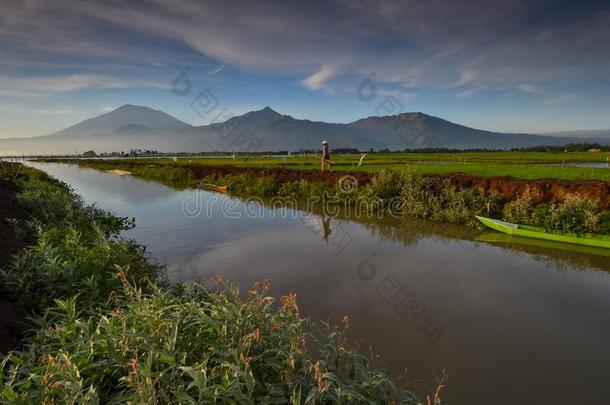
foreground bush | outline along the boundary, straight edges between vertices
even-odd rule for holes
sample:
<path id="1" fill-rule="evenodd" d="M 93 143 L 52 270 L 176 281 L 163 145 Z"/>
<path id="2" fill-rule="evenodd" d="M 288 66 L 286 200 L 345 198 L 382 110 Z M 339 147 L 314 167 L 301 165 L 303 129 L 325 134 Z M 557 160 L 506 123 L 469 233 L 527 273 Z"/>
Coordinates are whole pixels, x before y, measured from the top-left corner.
<path id="1" fill-rule="evenodd" d="M 38 331 L 33 343 L 24 353 L 11 355 L 2 362 L 0 375 L 4 374 L 4 387 L 0 400 L 34 403 L 56 403 L 68 400 L 80 403 L 179 403 L 224 403 L 247 404 L 270 403 L 310 404 L 333 403 L 391 403 L 416 404 L 417 400 L 410 391 L 398 389 L 384 373 L 371 369 L 366 358 L 344 347 L 343 327 L 316 336 L 305 332 L 307 324 L 299 316 L 294 296 L 283 297 L 280 305 L 275 305 L 265 286 L 256 286 L 242 302 L 236 289 L 228 287 L 213 293 L 198 285 L 184 286 L 179 294 L 157 293 L 146 295 L 128 286 L 130 298 L 119 308 L 105 316 L 93 317 L 78 313 L 73 300 L 61 301 L 50 310 L 55 320 Z"/>
<path id="2" fill-rule="evenodd" d="M 117 217 L 97 208 L 84 206 L 82 200 L 65 184 L 49 179 L 29 178 L 20 182 L 22 190 L 18 195 L 18 201 L 32 217 L 32 227 L 38 240 L 35 245 L 25 250 L 8 266 L 0 270 L 0 287 L 6 296 L 26 310 L 40 312 L 57 299 L 66 299 L 78 294 L 78 303 L 87 308 L 110 304 L 120 298 L 115 296 L 122 291 L 121 284 L 116 276 L 120 271 L 133 283 L 146 287 L 146 280 L 160 280 L 163 272 L 161 267 L 148 263 L 144 258 L 144 247 L 130 240 L 122 239 L 117 236 L 120 231 L 133 226 L 133 221 Z"/>

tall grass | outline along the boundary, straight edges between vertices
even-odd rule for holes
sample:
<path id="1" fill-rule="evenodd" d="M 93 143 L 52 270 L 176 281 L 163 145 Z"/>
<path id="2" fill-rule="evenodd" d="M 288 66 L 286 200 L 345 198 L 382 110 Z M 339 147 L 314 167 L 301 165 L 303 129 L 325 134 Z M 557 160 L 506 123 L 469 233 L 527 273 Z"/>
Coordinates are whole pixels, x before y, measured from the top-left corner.
<path id="1" fill-rule="evenodd" d="M 31 311 L 42 311 L 56 299 L 66 299 L 78 292 L 78 301 L 81 305 L 95 307 L 108 304 L 110 296 L 122 292 L 121 285 L 116 276 L 121 272 L 131 281 L 140 285 L 147 279 L 156 280 L 163 275 L 162 267 L 147 262 L 144 258 L 144 247 L 133 241 L 117 237 L 119 231 L 133 227 L 133 220 L 114 216 L 98 208 L 84 205 L 81 199 L 65 184 L 47 179 L 29 179 L 18 182 L 22 190 L 17 197 L 19 202 L 32 217 L 31 226 L 37 237 L 37 243 L 17 256 L 10 265 L 0 270 L 0 287 L 8 297 L 25 309 Z"/>
<path id="2" fill-rule="evenodd" d="M 280 403 L 303 404 L 342 403 L 393 403 L 416 404 L 417 400 L 412 393 L 393 384 L 385 373 L 372 369 L 367 358 L 345 348 L 344 328 L 335 328 L 319 333 L 307 333 L 307 323 L 299 317 L 298 308 L 293 295 L 283 297 L 279 305 L 275 305 L 264 285 L 255 286 L 242 301 L 236 288 L 225 286 L 219 291 L 211 292 L 199 285 L 188 285 L 175 294 L 157 292 L 147 295 L 126 284 L 129 298 L 121 307 L 105 316 L 93 317 L 78 313 L 73 299 L 58 302 L 50 311 L 54 316 L 54 323 L 39 331 L 32 346 L 22 354 L 10 356 L 1 363 L 5 387 L 0 397 L 18 402 L 56 403 L 69 399 L 79 403 L 232 403 L 239 404 Z"/>

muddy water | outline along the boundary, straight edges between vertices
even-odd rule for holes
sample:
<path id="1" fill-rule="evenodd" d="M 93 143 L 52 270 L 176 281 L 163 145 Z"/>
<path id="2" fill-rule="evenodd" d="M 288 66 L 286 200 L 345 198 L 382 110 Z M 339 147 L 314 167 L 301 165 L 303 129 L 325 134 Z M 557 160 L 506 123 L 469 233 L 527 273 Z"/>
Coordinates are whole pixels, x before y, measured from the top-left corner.
<path id="1" fill-rule="evenodd" d="M 219 194 L 190 190 L 176 190 L 153 182 L 64 165 L 38 164 L 33 165 L 72 185 L 87 201 L 120 215 L 136 217 L 137 227 L 124 234 L 148 246 L 151 257 L 168 265 L 172 280 L 205 279 L 217 273 L 246 287 L 256 280 L 271 279 L 273 295 L 296 292 L 304 315 L 320 320 L 339 319 L 349 313 L 351 335 L 374 347 L 390 370 L 397 373 L 408 367 L 407 378 L 429 382 L 445 368 L 448 374 L 447 404 L 610 404 L 610 392 L 605 388 L 610 357 L 610 257 L 584 252 L 573 252 L 560 245 L 540 246 L 527 241 L 507 242 L 488 234 L 456 226 L 420 221 L 329 219 L 315 214 L 286 210 L 274 210 Z"/>

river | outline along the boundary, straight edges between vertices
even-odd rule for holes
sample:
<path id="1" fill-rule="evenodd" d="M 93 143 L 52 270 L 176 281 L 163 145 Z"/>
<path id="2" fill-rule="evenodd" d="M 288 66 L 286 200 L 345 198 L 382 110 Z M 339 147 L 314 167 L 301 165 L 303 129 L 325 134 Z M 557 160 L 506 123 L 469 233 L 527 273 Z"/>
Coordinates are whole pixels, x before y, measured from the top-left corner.
<path id="1" fill-rule="evenodd" d="M 606 373 L 610 358 L 610 257 L 566 250 L 560 245 L 538 246 L 534 243 L 481 242 L 475 239 L 493 240 L 494 236 L 460 226 L 421 221 L 402 221 L 391 218 L 368 220 L 331 219 L 307 212 L 274 209 L 221 194 L 195 190 L 182 190 L 128 176 L 118 176 L 72 165 L 28 163 L 71 185 L 87 202 L 122 216 L 135 217 L 137 226 L 123 234 L 147 246 L 151 258 L 167 265 L 171 281 L 206 280 L 217 273 L 246 289 L 255 281 L 271 280 L 271 293 L 276 296 L 296 291 L 303 316 L 339 323 L 345 314 L 349 315 L 351 337 L 373 347 L 392 373 L 404 373 L 407 379 L 426 381 L 421 390 L 434 386 L 434 378 L 445 368 L 448 374 L 446 396 L 448 404 L 610 404 Z"/>

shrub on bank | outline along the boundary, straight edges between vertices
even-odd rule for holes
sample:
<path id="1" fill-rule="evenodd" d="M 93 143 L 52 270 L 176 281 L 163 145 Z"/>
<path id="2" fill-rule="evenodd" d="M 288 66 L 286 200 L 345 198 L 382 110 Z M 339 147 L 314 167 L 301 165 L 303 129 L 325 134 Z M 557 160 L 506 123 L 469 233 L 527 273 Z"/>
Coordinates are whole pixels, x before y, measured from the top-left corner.
<path id="1" fill-rule="evenodd" d="M 610 213 L 601 211 L 594 201 L 579 197 L 569 197 L 560 203 L 542 204 L 534 205 L 527 195 L 505 204 L 503 211 L 504 220 L 515 223 L 527 224 L 543 228 L 549 231 L 558 231 L 576 234 L 593 233 L 610 233 L 609 221 Z"/>
<path id="2" fill-rule="evenodd" d="M 495 194 L 488 194 L 477 188 L 469 188 L 459 189 L 451 184 L 450 180 L 434 176 L 423 176 L 415 173 L 384 170 L 376 174 L 366 186 L 346 192 L 337 188 L 333 189 L 320 182 L 310 182 L 303 180 L 280 183 L 272 177 L 253 178 L 246 174 L 209 177 L 205 180 L 216 184 L 227 185 L 232 192 L 242 195 L 251 195 L 263 197 L 291 197 L 304 200 L 313 199 L 331 204 L 353 205 L 359 203 L 360 212 L 389 212 L 394 215 L 422 218 L 431 220 L 465 224 L 470 226 L 481 227 L 475 216 L 480 215 L 498 217 L 510 222 L 538 226 L 548 230 L 575 233 L 610 233 L 610 213 L 602 212 L 593 201 L 582 198 L 569 198 L 558 204 L 535 204 L 526 196 L 512 201 L 504 202 Z"/>
<path id="3" fill-rule="evenodd" d="M 559 229 L 566 232 L 577 234 L 592 233 L 596 233 L 600 231 L 600 214 L 597 206 L 593 201 L 578 197 L 570 197 L 558 204 L 552 204 L 545 222 L 544 227 L 551 230 Z"/>
<path id="4" fill-rule="evenodd" d="M 94 317 L 78 313 L 74 300 L 60 301 L 51 311 L 54 315 L 54 322 L 38 332 L 33 344 L 21 354 L 13 354 L 1 363 L 0 375 L 4 374 L 4 388 L 0 399 L 26 402 L 55 403 L 69 399 L 79 403 L 232 403 L 247 404 L 270 403 L 310 404 L 331 403 L 390 403 L 413 404 L 419 403 L 410 390 L 396 388 L 385 373 L 371 369 L 368 359 L 345 347 L 344 328 L 337 328 L 321 333 L 307 333 L 308 324 L 299 317 L 298 308 L 293 295 L 283 297 L 279 306 L 267 294 L 266 286 L 256 285 L 242 302 L 237 289 L 227 286 L 218 292 L 211 292 L 198 285 L 185 286 L 178 294 L 156 293 L 146 295 L 126 284 L 130 296 L 120 307 L 104 316 Z"/>
<path id="5" fill-rule="evenodd" d="M 458 189 L 451 184 L 449 180 L 436 177 L 427 177 L 407 172 L 397 173 L 386 170 L 378 173 L 364 189 L 362 194 L 368 198 L 379 198 L 385 208 L 401 215 L 448 222 L 476 225 L 475 215 L 488 214 L 498 211 L 499 200 L 493 195 L 488 195 L 477 189 Z"/>
<path id="6" fill-rule="evenodd" d="M 21 192 L 17 196 L 19 202 L 31 216 L 37 243 L 21 252 L 11 264 L 0 270 L 0 287 L 6 296 L 26 310 L 40 312 L 57 299 L 66 299 L 78 293 L 78 303 L 86 307 L 95 307 L 111 303 L 111 297 L 121 291 L 121 284 L 116 275 L 122 273 L 133 283 L 144 285 L 145 281 L 159 279 L 163 272 L 161 267 L 148 263 L 144 258 L 144 247 L 132 241 L 117 237 L 118 233 L 133 226 L 133 220 L 118 217 L 97 208 L 84 206 L 82 199 L 63 183 L 46 179 L 30 179 L 20 181 Z"/>
<path id="7" fill-rule="evenodd" d="M 0 272 L 0 284 L 5 295 L 26 310 L 41 312 L 56 299 L 66 299 L 78 294 L 77 300 L 80 308 L 90 308 L 95 309 L 101 306 L 111 305 L 121 298 L 117 295 L 122 291 L 118 275 L 123 274 L 132 282 L 142 285 L 149 279 L 155 280 L 162 272 L 161 268 L 146 262 L 143 258 L 145 248 L 130 240 L 117 239 L 113 240 L 108 239 L 99 228 L 92 228 L 91 233 L 86 234 L 71 226 L 54 226 L 46 228 L 39 225 L 37 234 L 38 242 L 16 257 L 12 263 Z"/>

